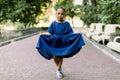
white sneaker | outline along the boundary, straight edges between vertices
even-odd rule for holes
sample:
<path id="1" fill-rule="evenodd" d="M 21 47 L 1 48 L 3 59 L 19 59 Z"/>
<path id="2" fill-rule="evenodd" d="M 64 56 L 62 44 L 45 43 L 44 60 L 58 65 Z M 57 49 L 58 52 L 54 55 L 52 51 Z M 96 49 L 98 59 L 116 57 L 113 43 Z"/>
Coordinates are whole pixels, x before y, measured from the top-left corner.
<path id="1" fill-rule="evenodd" d="M 63 75 L 63 71 L 61 67 L 60 71 Z"/>
<path id="2" fill-rule="evenodd" d="M 56 74 L 57 72 L 57 76 L 59 79 L 63 78 L 63 75 L 61 71 L 57 70 Z"/>

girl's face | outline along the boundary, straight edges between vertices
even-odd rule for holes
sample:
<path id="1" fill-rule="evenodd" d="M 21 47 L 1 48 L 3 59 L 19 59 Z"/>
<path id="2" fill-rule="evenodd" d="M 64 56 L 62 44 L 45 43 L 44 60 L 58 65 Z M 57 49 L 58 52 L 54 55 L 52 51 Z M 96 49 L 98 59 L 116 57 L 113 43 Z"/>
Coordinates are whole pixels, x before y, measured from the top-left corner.
<path id="1" fill-rule="evenodd" d="M 63 20 L 64 22 L 65 13 L 63 9 L 57 9 L 56 16 L 58 21 L 62 22 Z"/>

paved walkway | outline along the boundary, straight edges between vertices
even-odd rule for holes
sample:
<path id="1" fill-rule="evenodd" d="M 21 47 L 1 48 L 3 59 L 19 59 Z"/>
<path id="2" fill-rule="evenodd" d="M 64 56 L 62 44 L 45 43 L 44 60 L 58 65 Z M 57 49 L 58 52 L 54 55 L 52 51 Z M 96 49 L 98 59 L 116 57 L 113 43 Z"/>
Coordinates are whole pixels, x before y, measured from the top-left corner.
<path id="1" fill-rule="evenodd" d="M 35 48 L 38 37 L 38 35 L 18 41 L 2 47 L 0 47 L 0 80 L 58 80 L 56 76 L 56 67 L 53 61 L 54 60 L 47 61 L 49 60 L 46 60 L 38 54 L 38 53 Z M 76 55 L 70 58 L 66 59 L 64 59 L 63 68 L 63 69 L 65 76 L 62 80 L 120 80 L 120 64 L 118 63 L 108 56 L 107 56 L 99 49 L 94 46 L 88 41 L 86 41 L 86 46 L 84 46 L 82 50 Z"/>

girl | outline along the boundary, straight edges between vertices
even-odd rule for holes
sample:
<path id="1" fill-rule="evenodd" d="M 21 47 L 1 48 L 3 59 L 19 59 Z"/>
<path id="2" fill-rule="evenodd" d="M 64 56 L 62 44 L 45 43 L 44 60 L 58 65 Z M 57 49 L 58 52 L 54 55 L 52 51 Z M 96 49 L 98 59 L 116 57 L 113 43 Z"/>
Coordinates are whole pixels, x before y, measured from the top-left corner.
<path id="1" fill-rule="evenodd" d="M 71 57 L 77 53 L 79 50 L 80 52 L 81 47 L 86 44 L 84 42 L 84 41 L 81 34 L 79 33 L 73 33 L 73 31 L 69 23 L 70 22 L 64 21 L 65 14 L 66 16 L 65 11 L 65 9 L 61 7 L 59 8 L 58 8 L 56 12 L 56 16 L 57 20 L 52 22 L 48 29 L 48 31 L 50 35 L 43 34 L 41 35 L 40 36 L 36 47 L 39 53 L 45 58 L 49 60 L 52 58 L 54 59 L 54 61 L 58 68 L 57 71 L 57 76 L 58 78 L 62 78 L 63 76 L 63 74 L 61 68 L 63 62 L 63 58 L 66 58 Z"/>

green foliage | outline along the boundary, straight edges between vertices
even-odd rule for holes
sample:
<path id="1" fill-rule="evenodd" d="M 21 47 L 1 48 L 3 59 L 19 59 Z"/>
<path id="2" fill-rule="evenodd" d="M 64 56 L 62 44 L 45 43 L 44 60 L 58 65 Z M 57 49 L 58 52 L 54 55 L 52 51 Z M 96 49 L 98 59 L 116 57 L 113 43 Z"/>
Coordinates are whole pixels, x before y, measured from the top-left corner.
<path id="1" fill-rule="evenodd" d="M 100 13 L 102 13 L 101 18 L 102 22 L 109 23 L 120 23 L 120 1 L 116 0 L 108 1 L 109 0 L 105 1 L 103 2 L 105 3 L 101 3 L 103 7 L 102 8 L 103 11 Z"/>
<path id="2" fill-rule="evenodd" d="M 116 24 L 120 24 L 120 1 L 119 0 L 90 0 L 95 2 L 96 1 L 96 5 L 90 5 L 88 2 L 88 0 L 84 0 L 84 5 L 80 7 L 81 12 L 80 13 L 80 17 L 85 23 L 89 25 L 91 23 L 99 22 Z"/>
<path id="3" fill-rule="evenodd" d="M 85 23 L 89 25 L 89 24 L 93 22 L 94 23 L 98 22 L 98 18 L 97 17 L 98 15 L 96 11 L 96 7 L 89 5 L 85 5 L 87 6 L 82 6 L 81 8 L 80 17 Z"/>
<path id="4" fill-rule="evenodd" d="M 7 19 L 14 21 L 12 22 L 18 21 L 25 24 L 25 25 L 30 24 L 34 24 L 36 21 L 36 16 L 37 16 L 43 12 L 42 9 L 42 8 L 46 9 L 47 7 L 47 3 L 49 3 L 52 1 L 50 0 L 0 0 L 0 22 L 5 20 L 9 20 Z"/>
<path id="5" fill-rule="evenodd" d="M 66 15 L 71 17 L 72 19 L 75 15 L 79 14 L 80 10 L 77 6 L 74 6 L 73 1 L 74 0 L 58 0 L 58 1 L 55 6 L 55 10 L 56 9 L 59 7 L 64 7 L 66 10 Z"/>

